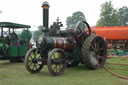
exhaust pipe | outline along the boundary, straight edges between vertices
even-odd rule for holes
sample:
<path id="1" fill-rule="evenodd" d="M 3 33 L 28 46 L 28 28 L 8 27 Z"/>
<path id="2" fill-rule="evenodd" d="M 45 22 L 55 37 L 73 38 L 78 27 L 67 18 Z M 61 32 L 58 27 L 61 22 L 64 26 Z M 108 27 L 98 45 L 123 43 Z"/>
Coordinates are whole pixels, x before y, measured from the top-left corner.
<path id="1" fill-rule="evenodd" d="M 44 1 L 42 5 L 43 11 L 43 28 L 44 26 L 46 30 L 48 30 L 48 26 L 49 18 L 49 4 L 46 0 L 45 3 Z"/>

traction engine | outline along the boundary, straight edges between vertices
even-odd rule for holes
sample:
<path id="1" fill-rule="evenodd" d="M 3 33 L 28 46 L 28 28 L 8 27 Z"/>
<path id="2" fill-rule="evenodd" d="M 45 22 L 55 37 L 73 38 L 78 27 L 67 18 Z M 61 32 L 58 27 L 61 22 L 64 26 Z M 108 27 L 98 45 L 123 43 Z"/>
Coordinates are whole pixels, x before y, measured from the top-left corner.
<path id="1" fill-rule="evenodd" d="M 61 31 L 60 28 L 62 25 L 61 21 L 60 23 L 58 18 L 56 22 L 54 22 L 49 28 L 48 26 L 49 10 L 49 6 L 48 2 L 44 2 L 42 6 L 43 10 L 43 23 L 44 29 L 42 30 L 43 34 L 44 35 L 40 36 L 36 43 L 36 48 L 33 48 L 28 51 L 25 58 L 25 64 L 26 68 L 29 72 L 34 73 L 40 72 L 44 65 L 47 65 L 48 67 L 49 72 L 54 76 L 55 76 L 59 75 L 63 73 L 66 67 L 66 66 L 70 67 L 78 65 L 79 63 L 83 64 L 88 67 L 86 68 L 93 69 L 98 69 L 104 66 L 106 58 L 107 52 L 107 47 L 105 42 L 103 38 L 94 34 L 91 33 L 91 30 L 89 25 L 86 21 L 82 21 L 78 22 L 78 23 L 74 29 L 70 29 Z"/>

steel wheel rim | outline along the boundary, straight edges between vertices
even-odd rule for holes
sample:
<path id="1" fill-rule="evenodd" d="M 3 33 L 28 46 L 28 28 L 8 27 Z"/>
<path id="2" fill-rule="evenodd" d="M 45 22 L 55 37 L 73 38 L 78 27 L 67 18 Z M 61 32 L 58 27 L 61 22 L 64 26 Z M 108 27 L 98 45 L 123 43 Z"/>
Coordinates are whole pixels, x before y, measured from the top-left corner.
<path id="1" fill-rule="evenodd" d="M 87 34 L 86 38 L 87 36 L 91 35 L 91 29 L 89 25 L 86 21 L 79 21 L 76 26 L 75 29 L 75 35 L 74 36 L 76 41 L 80 44 L 82 43 L 77 39 L 81 36 L 82 36 L 86 37 L 84 35 Z M 82 23 L 87 26 L 88 31 L 86 31 L 84 30 L 86 29 L 82 30 L 81 30 L 79 26 L 81 23 Z M 77 35 L 77 30 L 78 28 L 81 33 Z M 87 33 L 88 32 L 88 35 Z"/>
<path id="2" fill-rule="evenodd" d="M 49 71 L 53 76 L 57 76 L 63 73 L 65 69 L 66 65 L 66 60 L 65 56 L 63 52 L 59 50 L 53 52 L 50 54 L 47 64 L 48 62 L 48 67 Z M 56 56 L 57 54 L 57 58 Z"/>
<path id="3" fill-rule="evenodd" d="M 95 66 L 93 67 L 97 69 L 103 66 L 105 62 L 106 58 L 106 56 L 107 52 L 106 54 L 107 50 L 106 48 L 107 48 L 105 43 L 103 39 L 97 36 L 91 43 L 89 51 L 93 51 L 95 53 L 94 56 L 95 54 L 94 58 L 95 56 L 98 62 L 99 63 Z"/>
<path id="4" fill-rule="evenodd" d="M 26 64 L 26 68 L 27 68 L 29 72 L 34 73 L 38 72 L 42 69 L 43 65 L 42 58 L 40 55 L 40 54 L 37 53 L 37 49 L 33 49 L 31 50 L 30 50 L 26 59 L 25 60 Z"/>

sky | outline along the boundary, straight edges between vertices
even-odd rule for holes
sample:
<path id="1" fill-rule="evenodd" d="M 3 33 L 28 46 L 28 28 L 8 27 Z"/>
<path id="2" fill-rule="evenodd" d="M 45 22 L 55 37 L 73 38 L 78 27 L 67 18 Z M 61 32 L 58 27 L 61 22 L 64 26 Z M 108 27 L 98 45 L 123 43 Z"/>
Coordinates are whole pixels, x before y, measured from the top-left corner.
<path id="1" fill-rule="evenodd" d="M 42 10 L 41 6 L 44 1 L 50 2 L 49 3 L 50 6 L 49 11 L 49 26 L 55 21 L 58 16 L 60 20 L 64 25 L 64 29 L 66 26 L 66 19 L 67 17 L 72 15 L 72 13 L 78 11 L 82 11 L 84 14 L 88 23 L 91 25 L 89 26 L 95 26 L 97 21 L 99 18 L 100 14 L 101 4 L 102 4 L 106 1 L 111 1 L 109 0 L 0 0 L 0 11 L 2 11 L 2 13 L 0 13 L 0 22 L 6 21 L 11 22 L 19 23 L 24 24 L 31 25 L 31 30 L 35 30 L 36 28 L 37 27 L 43 23 L 42 18 Z M 128 0 L 111 0 L 113 4 L 114 8 L 118 9 L 124 6 L 128 6 Z"/>

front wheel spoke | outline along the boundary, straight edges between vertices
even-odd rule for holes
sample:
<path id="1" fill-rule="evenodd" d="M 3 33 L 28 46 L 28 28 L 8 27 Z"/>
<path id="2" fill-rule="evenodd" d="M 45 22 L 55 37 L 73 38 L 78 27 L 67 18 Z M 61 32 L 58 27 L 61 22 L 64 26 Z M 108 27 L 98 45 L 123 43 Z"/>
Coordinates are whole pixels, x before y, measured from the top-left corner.
<path id="1" fill-rule="evenodd" d="M 57 65 L 55 65 L 53 69 L 54 71 L 56 69 Z"/>
<path id="2" fill-rule="evenodd" d="M 35 70 L 37 70 L 37 66 L 38 65 L 34 64 L 35 66 Z"/>
<path id="3" fill-rule="evenodd" d="M 28 65 L 30 68 L 32 64 L 32 62 L 29 64 Z"/>
<path id="4" fill-rule="evenodd" d="M 37 59 L 40 60 L 42 59 L 40 55 Z"/>
<path id="5" fill-rule="evenodd" d="M 59 58 L 63 58 L 63 57 L 62 53 L 58 53 L 59 55 L 58 59 Z"/>
<path id="6" fill-rule="evenodd" d="M 35 66 L 35 65 L 34 63 L 32 70 L 34 70 Z"/>
<path id="7" fill-rule="evenodd" d="M 36 70 L 37 69 L 36 64 L 34 64 L 32 70 Z"/>
<path id="8" fill-rule="evenodd" d="M 34 57 L 36 60 L 36 54 L 34 52 Z"/>
<path id="9" fill-rule="evenodd" d="M 57 73 L 57 69 L 58 65 L 56 65 L 56 71 Z"/>
<path id="10" fill-rule="evenodd" d="M 36 58 L 37 52 L 35 51 L 33 52 L 34 58 Z"/>
<path id="11" fill-rule="evenodd" d="M 27 60 L 28 62 L 32 62 L 32 60 Z"/>
<path id="12" fill-rule="evenodd" d="M 53 56 L 55 57 L 52 58 L 56 59 L 55 54 L 54 52 Z"/>
<path id="13" fill-rule="evenodd" d="M 29 58 L 33 59 L 31 55 L 29 55 Z"/>

